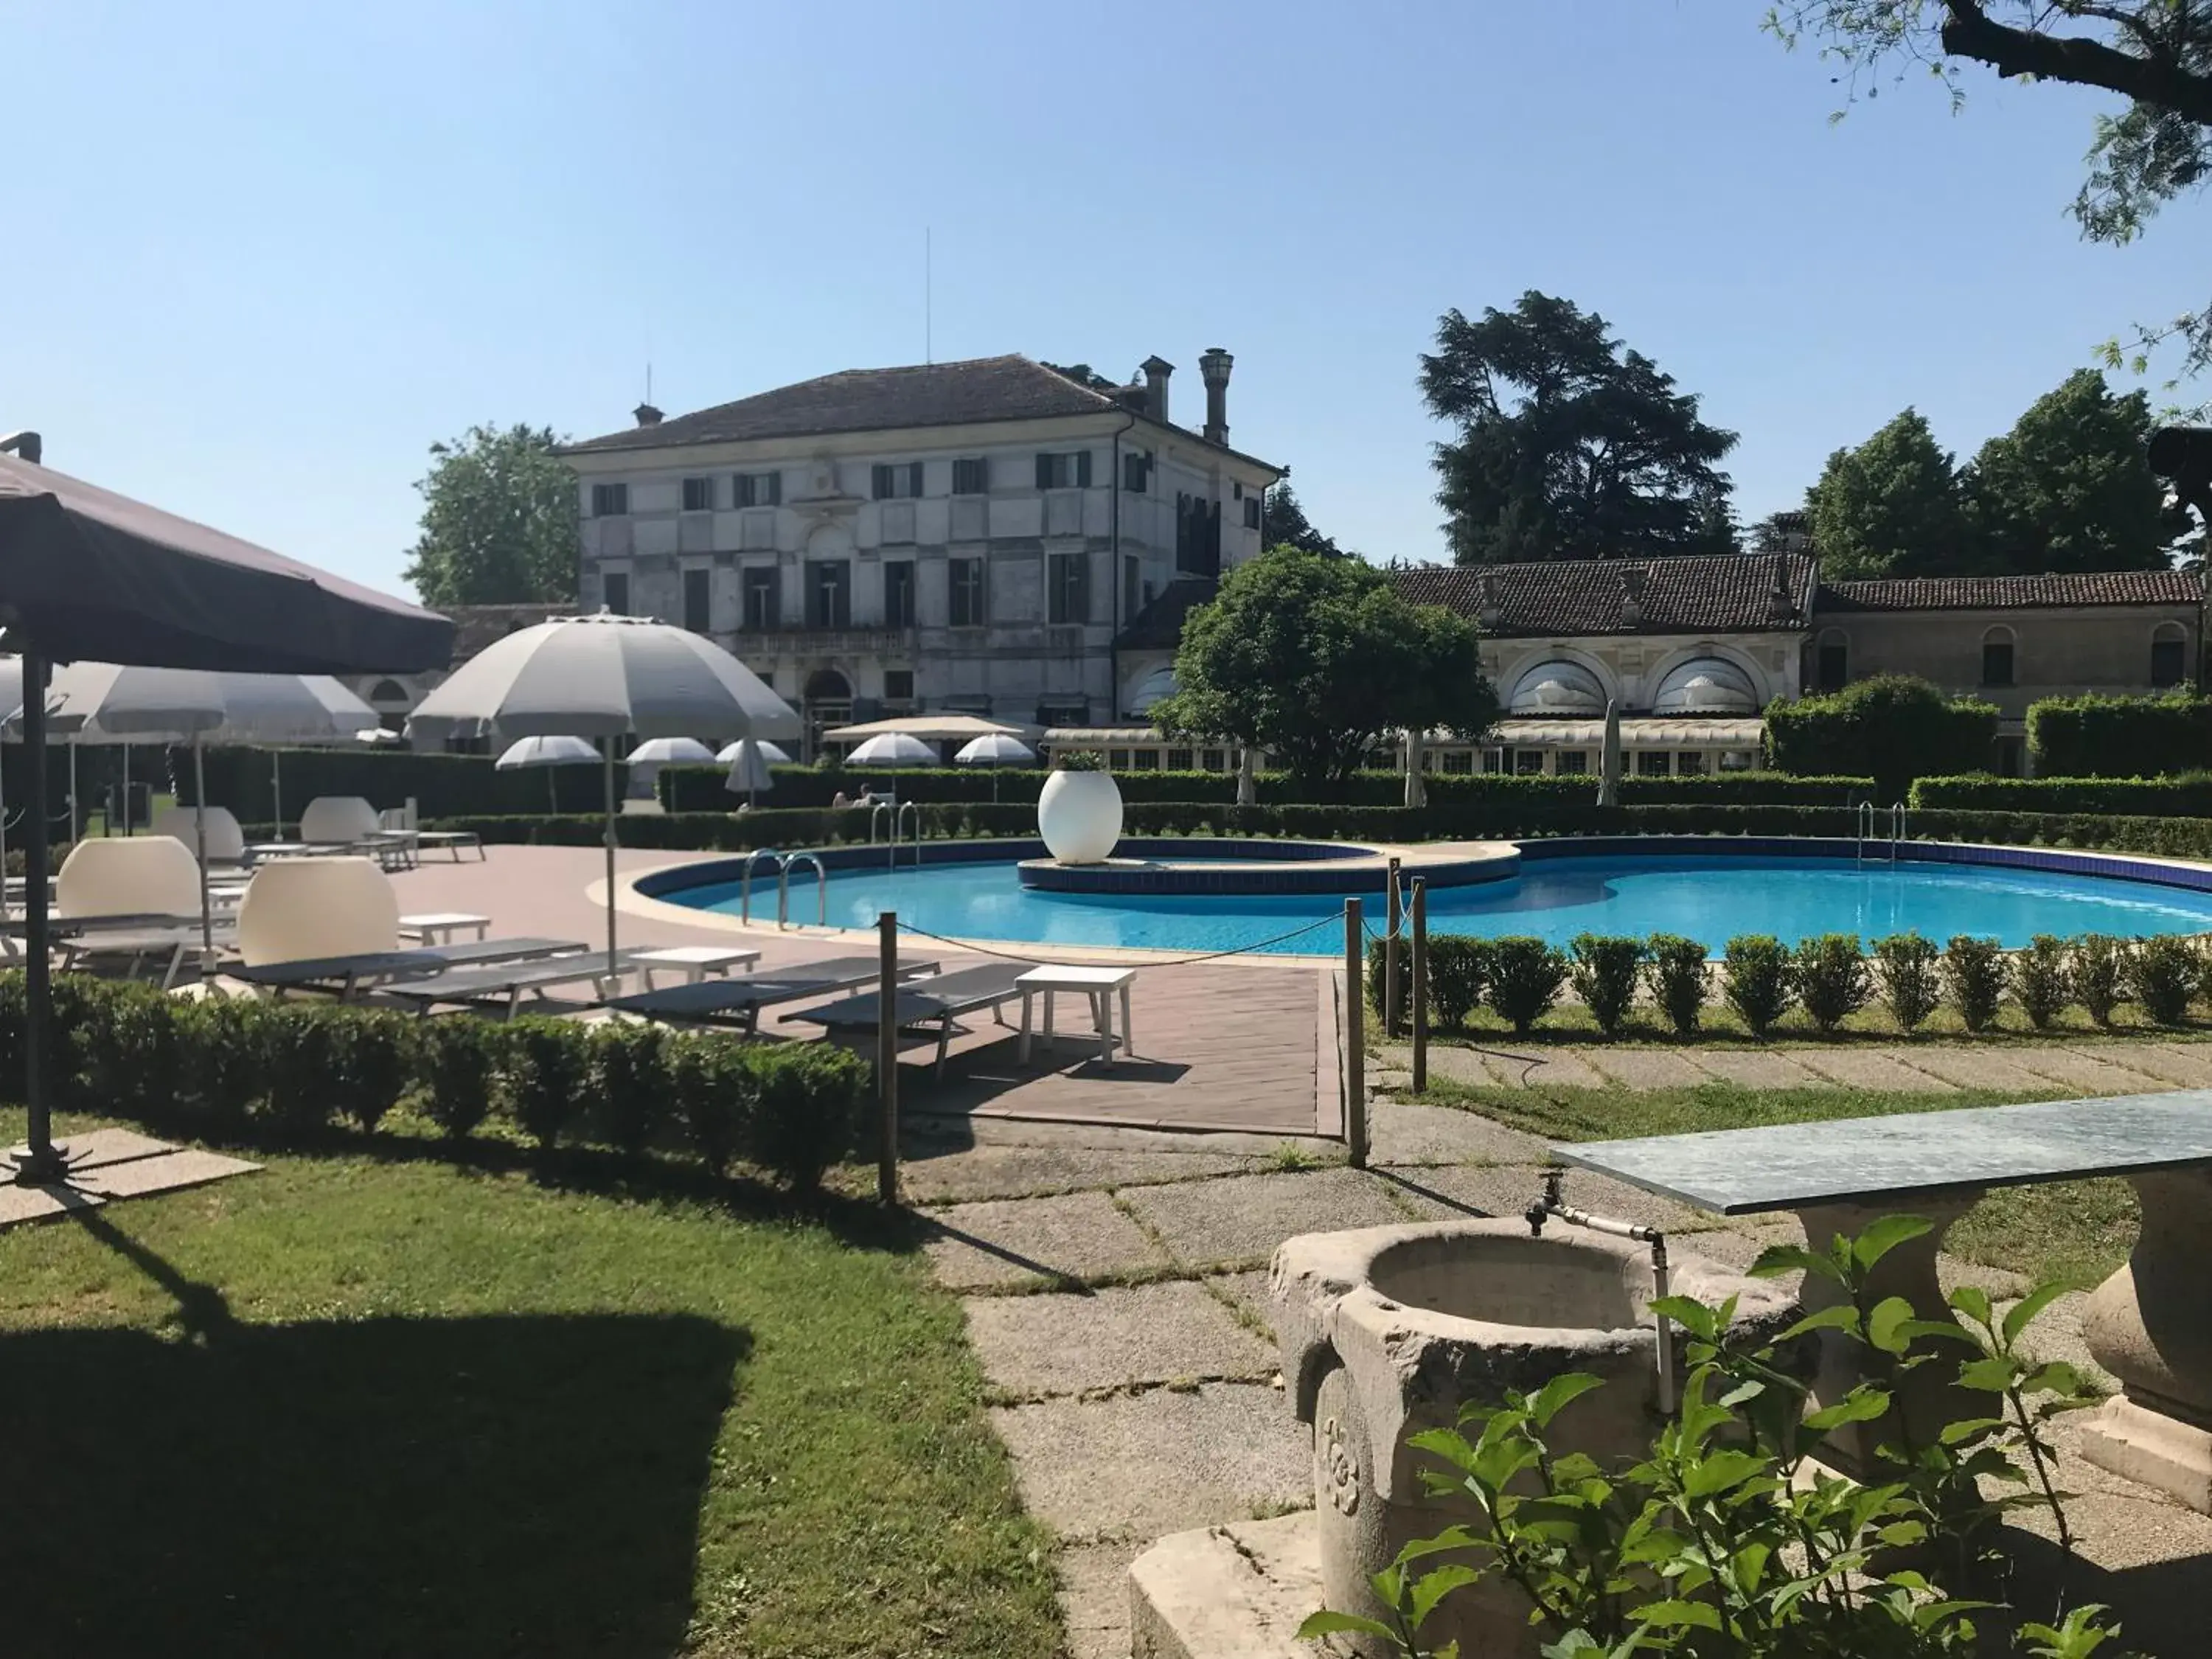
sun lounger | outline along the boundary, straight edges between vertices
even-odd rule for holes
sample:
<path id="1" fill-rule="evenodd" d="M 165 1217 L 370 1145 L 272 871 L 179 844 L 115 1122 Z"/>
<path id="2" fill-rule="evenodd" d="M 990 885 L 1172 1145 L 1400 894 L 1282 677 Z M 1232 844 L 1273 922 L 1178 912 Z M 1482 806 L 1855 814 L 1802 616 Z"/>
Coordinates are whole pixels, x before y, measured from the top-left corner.
<path id="1" fill-rule="evenodd" d="M 597 1000 L 605 1001 L 622 974 L 632 966 L 629 952 L 617 952 L 612 969 L 605 953 L 594 951 L 455 969 L 429 977 L 388 981 L 376 988 L 380 995 L 414 1005 L 417 1014 L 427 1015 L 438 1006 L 498 1010 L 511 1018 L 526 996 L 541 1000 L 546 991 L 564 986 L 592 982 Z"/>
<path id="2" fill-rule="evenodd" d="M 792 969 L 757 973 L 744 979 L 713 980 L 648 991 L 611 1000 L 610 1008 L 665 1023 L 733 1028 L 750 1036 L 757 1033 L 760 1012 L 765 1008 L 831 994 L 876 982 L 881 969 L 875 957 L 854 956 L 801 965 Z M 902 978 L 937 973 L 935 961 L 902 961 L 898 969 Z"/>
<path id="3" fill-rule="evenodd" d="M 989 1008 L 1000 1024 L 1006 1024 L 1001 1011 L 1005 1003 L 1019 1000 L 1023 993 L 1018 980 L 1029 963 L 992 963 L 940 975 L 924 983 L 900 985 L 893 1012 L 899 1030 L 935 1025 L 938 1036 L 936 1073 L 943 1077 L 950 1040 L 959 1017 Z M 821 1024 L 832 1037 L 876 1030 L 879 1023 L 879 994 L 872 992 L 784 1016 L 785 1020 Z"/>
<path id="4" fill-rule="evenodd" d="M 148 963 L 161 963 L 161 985 L 165 991 L 173 986 L 190 960 L 197 956 L 203 943 L 200 927 L 196 923 L 137 931 L 100 930 L 57 941 L 64 970 L 77 970 L 96 961 L 125 960 L 126 976 L 136 978 Z"/>
<path id="5" fill-rule="evenodd" d="M 416 846 L 422 849 L 440 848 L 446 850 L 453 862 L 459 863 L 462 848 L 474 849 L 480 862 L 487 857 L 480 836 L 471 831 L 433 831 L 417 830 L 413 833 Z"/>
<path id="6" fill-rule="evenodd" d="M 585 952 L 587 947 L 580 941 L 536 938 L 501 939 L 234 967 L 226 971 L 276 1000 L 292 990 L 316 991 L 349 1000 L 361 992 L 396 981 L 425 979 L 454 970 L 503 963 L 557 957 Z"/>

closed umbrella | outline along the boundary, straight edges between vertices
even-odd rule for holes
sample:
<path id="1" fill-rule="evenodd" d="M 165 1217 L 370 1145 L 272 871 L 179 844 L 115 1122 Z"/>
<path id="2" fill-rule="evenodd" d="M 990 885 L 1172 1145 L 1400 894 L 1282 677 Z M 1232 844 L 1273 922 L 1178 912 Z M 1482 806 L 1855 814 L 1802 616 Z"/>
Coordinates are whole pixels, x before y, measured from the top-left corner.
<path id="1" fill-rule="evenodd" d="M 745 738 L 726 744 L 716 753 L 715 759 L 725 765 L 734 763 L 744 745 L 750 742 L 768 766 L 791 764 L 790 755 L 775 743 L 763 739 Z"/>
<path id="2" fill-rule="evenodd" d="M 448 619 L 318 570 L 254 544 L 37 465 L 42 449 L 36 434 L 19 433 L 1 441 L 0 484 L 0 603 L 11 646 L 23 654 L 24 739 L 28 751 L 25 1046 L 28 1151 L 17 1170 L 19 1181 L 55 1182 L 67 1169 L 52 1139 L 45 1054 L 51 1010 L 45 766 L 47 671 L 53 661 L 105 661 L 191 670 L 313 674 L 406 674 L 443 669 L 451 660 L 454 629 Z"/>
<path id="3" fill-rule="evenodd" d="M 795 738 L 801 730 L 799 716 L 738 659 L 702 636 L 657 621 L 602 614 L 546 622 L 508 635 L 453 671 L 415 710 L 411 726 L 428 737 L 487 726 L 507 738 L 573 734 L 588 738 L 674 737 L 702 732 L 718 738 L 753 735 Z M 609 971 L 617 969 L 616 888 L 617 818 L 612 743 L 604 755 Z"/>
<path id="4" fill-rule="evenodd" d="M 1607 699 L 1602 737 L 1598 804 L 1606 808 L 1620 805 L 1623 770 L 1620 716 L 1617 700 Z"/>
<path id="5" fill-rule="evenodd" d="M 1006 765 L 1034 765 L 1037 757 L 1034 750 L 1006 733 L 990 733 L 975 738 L 964 744 L 952 757 L 957 765 L 988 765 L 993 770 L 993 800 L 995 805 L 999 797 L 998 769 Z"/>
<path id="6" fill-rule="evenodd" d="M 495 769 L 505 770 L 596 763 L 601 759 L 598 750 L 585 739 L 568 735 L 528 737 L 518 740 L 503 751 L 495 763 Z M 558 812 L 558 804 L 553 774 L 548 769 L 549 810 Z"/>
<path id="7" fill-rule="evenodd" d="M 773 789 L 773 779 L 767 754 L 775 745 L 747 738 L 726 748 L 717 758 L 728 760 L 729 769 L 724 786 L 727 793 L 745 794 L 749 808 L 760 791 Z"/>
<path id="8" fill-rule="evenodd" d="M 937 754 L 926 742 L 905 733 L 883 733 L 863 741 L 845 757 L 847 765 L 890 767 L 929 766 L 937 763 Z"/>

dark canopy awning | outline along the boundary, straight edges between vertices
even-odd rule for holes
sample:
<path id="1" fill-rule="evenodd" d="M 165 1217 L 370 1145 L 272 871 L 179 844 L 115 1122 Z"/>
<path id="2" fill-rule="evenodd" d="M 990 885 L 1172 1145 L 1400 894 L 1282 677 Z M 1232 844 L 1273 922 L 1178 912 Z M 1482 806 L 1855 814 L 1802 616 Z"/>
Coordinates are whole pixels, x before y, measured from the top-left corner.
<path id="1" fill-rule="evenodd" d="M 309 567 L 251 543 L 9 455 L 0 454 L 0 616 L 19 643 L 48 659 L 246 672 L 339 674 L 439 671 L 449 665 L 454 625 L 444 617 Z"/>

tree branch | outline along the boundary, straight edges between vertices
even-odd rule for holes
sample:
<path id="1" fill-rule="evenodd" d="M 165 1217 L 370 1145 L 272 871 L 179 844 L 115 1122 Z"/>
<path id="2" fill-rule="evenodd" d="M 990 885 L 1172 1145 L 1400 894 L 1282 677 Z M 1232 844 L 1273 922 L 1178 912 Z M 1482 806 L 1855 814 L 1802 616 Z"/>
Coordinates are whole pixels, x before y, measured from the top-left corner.
<path id="1" fill-rule="evenodd" d="M 2185 70 L 2169 58 L 2136 57 L 2087 38 L 2057 36 L 1996 23 L 1987 15 L 1982 0 L 1943 0 L 1948 15 L 1939 34 L 1945 52 L 1985 64 L 2003 76 L 2025 76 L 2102 88 L 2157 108 L 2166 109 L 2204 126 L 2212 126 L 2212 79 Z"/>

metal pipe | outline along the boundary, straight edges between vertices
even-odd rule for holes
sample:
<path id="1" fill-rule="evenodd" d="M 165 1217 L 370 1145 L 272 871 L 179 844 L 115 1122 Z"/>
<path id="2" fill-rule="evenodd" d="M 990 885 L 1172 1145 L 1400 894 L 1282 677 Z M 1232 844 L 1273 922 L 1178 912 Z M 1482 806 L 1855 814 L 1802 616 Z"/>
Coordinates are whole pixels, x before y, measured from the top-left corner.
<path id="1" fill-rule="evenodd" d="M 616 896 L 617 831 L 614 744 L 611 736 L 605 739 L 604 754 L 605 861 L 607 888 L 607 937 L 608 971 L 611 976 L 618 973 Z"/>
<path id="2" fill-rule="evenodd" d="M 913 833 L 915 868 L 919 868 L 921 861 L 921 820 L 919 804 L 909 800 L 898 804 L 893 820 L 892 848 L 892 866 L 896 868 L 896 848 L 901 829 L 906 821 L 905 815 L 910 811 L 913 815 Z"/>
<path id="3" fill-rule="evenodd" d="M 778 907 L 777 924 L 780 931 L 785 927 L 787 920 L 788 877 L 792 868 L 799 865 L 811 865 L 815 872 L 817 894 L 817 926 L 826 924 L 826 873 L 818 857 L 809 851 L 785 855 L 779 860 Z"/>
<path id="4" fill-rule="evenodd" d="M 1411 1066 L 1412 1089 L 1418 1095 L 1426 1088 L 1429 1019 L 1428 994 L 1428 954 L 1425 879 L 1417 876 L 1412 880 L 1411 904 L 1412 954 Z"/>
<path id="5" fill-rule="evenodd" d="M 741 871 L 741 922 L 748 922 L 750 918 L 750 892 L 753 866 L 760 859 L 766 858 L 773 863 L 780 863 L 781 855 L 771 848 L 755 848 L 747 857 Z"/>
<path id="6" fill-rule="evenodd" d="M 1546 1220 L 1554 1218 L 1568 1224 L 1610 1236 L 1650 1244 L 1653 1274 L 1652 1301 L 1657 1302 L 1670 1294 L 1670 1269 L 1665 1236 L 1661 1229 L 1597 1215 L 1565 1204 L 1563 1196 L 1564 1171 L 1555 1169 L 1546 1171 L 1541 1196 L 1522 1213 L 1533 1237 L 1540 1237 Z M 1658 1403 L 1662 1415 L 1670 1415 L 1674 1408 L 1672 1329 L 1665 1315 L 1653 1311 Z"/>
<path id="7" fill-rule="evenodd" d="M 1361 901 L 1356 896 L 1345 900 L 1346 982 L 1344 1005 L 1344 1092 L 1347 1161 L 1352 1168 L 1364 1168 L 1368 1159 L 1368 1141 L 1364 1088 L 1364 982 L 1362 971 L 1363 932 Z"/>
<path id="8" fill-rule="evenodd" d="M 52 1139 L 51 1107 L 45 1063 L 51 995 L 48 926 L 48 835 L 46 781 L 47 660 L 33 647 L 23 651 L 23 739 L 27 759 L 25 920 L 26 1015 L 24 1041 L 27 1117 L 27 1155 L 16 1162 L 15 1180 L 22 1184 L 40 1184 L 62 1179 L 67 1166 Z"/>
<path id="9" fill-rule="evenodd" d="M 878 1164 L 878 1197 L 886 1206 L 898 1204 L 897 995 L 897 927 L 896 912 L 879 913 L 878 998 L 877 1066 L 880 1109 Z"/>
<path id="10" fill-rule="evenodd" d="M 214 957 L 211 933 L 211 902 L 206 851 L 204 819 L 208 809 L 204 767 L 204 743 L 202 734 L 195 732 L 192 741 L 196 805 L 194 814 L 195 855 L 198 868 L 202 931 L 201 975 L 204 981 L 214 977 Z"/>

